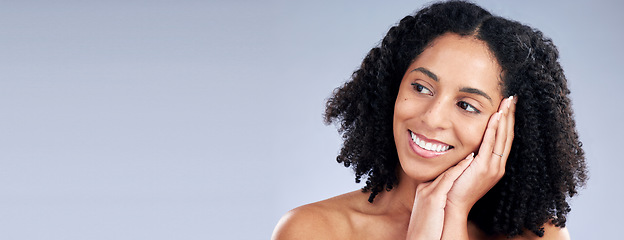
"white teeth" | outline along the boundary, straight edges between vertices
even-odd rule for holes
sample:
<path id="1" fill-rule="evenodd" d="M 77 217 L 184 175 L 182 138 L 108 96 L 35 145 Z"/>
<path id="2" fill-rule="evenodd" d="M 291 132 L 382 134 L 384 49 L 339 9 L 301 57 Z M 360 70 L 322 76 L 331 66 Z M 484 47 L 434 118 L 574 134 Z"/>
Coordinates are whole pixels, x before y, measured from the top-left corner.
<path id="1" fill-rule="evenodd" d="M 431 151 L 440 152 L 448 150 L 451 147 L 447 145 L 438 144 L 434 144 L 429 142 L 426 142 L 417 137 L 412 131 L 411 133 L 410 131 L 413 142 L 420 147 L 427 150 Z"/>
<path id="2" fill-rule="evenodd" d="M 438 149 L 439 145 L 437 144 L 433 144 L 431 148 L 432 151 L 438 151 Z"/>

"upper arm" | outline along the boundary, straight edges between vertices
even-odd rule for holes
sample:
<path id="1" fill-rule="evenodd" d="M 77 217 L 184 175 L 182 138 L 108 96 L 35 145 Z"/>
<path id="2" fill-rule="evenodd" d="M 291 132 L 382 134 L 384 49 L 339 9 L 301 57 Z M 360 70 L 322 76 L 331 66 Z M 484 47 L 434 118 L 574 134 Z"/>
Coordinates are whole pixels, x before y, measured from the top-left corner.
<path id="1" fill-rule="evenodd" d="M 337 237 L 332 234 L 331 224 L 328 221 L 328 217 L 323 214 L 319 209 L 311 206 L 303 206 L 292 210 L 285 214 L 279 221 L 275 228 L 271 239 L 274 240 L 323 239 L 332 239 Z"/>

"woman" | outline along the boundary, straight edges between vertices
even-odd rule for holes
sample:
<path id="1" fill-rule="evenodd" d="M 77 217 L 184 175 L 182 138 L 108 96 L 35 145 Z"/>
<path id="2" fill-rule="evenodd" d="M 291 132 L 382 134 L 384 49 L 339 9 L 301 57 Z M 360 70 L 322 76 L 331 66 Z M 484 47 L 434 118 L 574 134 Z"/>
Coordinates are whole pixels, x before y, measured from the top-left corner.
<path id="1" fill-rule="evenodd" d="M 435 4 L 401 20 L 397 26 L 391 28 L 379 47 L 373 48 L 348 83 L 337 89 L 328 102 L 325 116 L 328 123 L 339 121 L 344 143 L 337 161 L 355 170 L 357 183 L 365 176 L 367 184 L 363 189 L 297 208 L 286 214 L 278 224 L 273 235 L 273 239 L 506 239 L 569 239 L 565 228 L 566 216 L 570 209 L 566 201 L 586 180 L 584 156 L 575 128 L 565 76 L 557 60 L 558 52 L 552 42 L 538 31 L 519 23 L 498 17 L 471 3 L 453 1 Z"/>

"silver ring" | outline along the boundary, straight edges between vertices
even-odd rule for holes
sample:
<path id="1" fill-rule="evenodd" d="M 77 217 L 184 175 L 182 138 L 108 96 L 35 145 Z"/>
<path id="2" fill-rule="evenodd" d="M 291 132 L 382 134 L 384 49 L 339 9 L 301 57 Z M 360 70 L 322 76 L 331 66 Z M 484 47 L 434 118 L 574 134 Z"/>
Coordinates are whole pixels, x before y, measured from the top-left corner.
<path id="1" fill-rule="evenodd" d="M 503 155 L 501 154 L 497 154 L 499 153 L 492 152 L 493 154 L 501 157 L 502 159 Z"/>

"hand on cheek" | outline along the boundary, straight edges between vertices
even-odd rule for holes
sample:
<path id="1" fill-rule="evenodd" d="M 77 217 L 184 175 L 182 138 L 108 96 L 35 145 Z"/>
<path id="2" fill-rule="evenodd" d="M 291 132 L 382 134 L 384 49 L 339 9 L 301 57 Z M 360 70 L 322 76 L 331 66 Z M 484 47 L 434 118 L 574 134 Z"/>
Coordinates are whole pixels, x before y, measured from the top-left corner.
<path id="1" fill-rule="evenodd" d="M 418 239 L 422 237 L 426 239 L 438 239 L 442 238 L 459 239 L 466 237 L 467 232 L 466 227 L 468 214 L 473 205 L 500 180 L 504 173 L 506 160 L 510 150 L 513 139 L 515 104 L 516 100 L 512 97 L 502 100 L 498 112 L 490 117 L 478 155 L 474 158 L 472 153 L 456 165 L 445 171 L 433 181 L 418 185 L 408 229 L 408 239 Z M 463 227 L 457 230 L 456 226 Z"/>
<path id="2" fill-rule="evenodd" d="M 479 151 L 474 160 L 462 175 L 459 176 L 450 190 L 447 199 L 449 206 L 455 208 L 463 213 L 467 214 L 475 203 L 501 179 L 505 171 L 506 161 L 510 151 L 514 135 L 513 131 L 515 120 L 515 104 L 516 100 L 513 96 L 502 100 L 498 112 L 491 116 L 486 129 Z"/>

